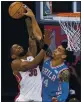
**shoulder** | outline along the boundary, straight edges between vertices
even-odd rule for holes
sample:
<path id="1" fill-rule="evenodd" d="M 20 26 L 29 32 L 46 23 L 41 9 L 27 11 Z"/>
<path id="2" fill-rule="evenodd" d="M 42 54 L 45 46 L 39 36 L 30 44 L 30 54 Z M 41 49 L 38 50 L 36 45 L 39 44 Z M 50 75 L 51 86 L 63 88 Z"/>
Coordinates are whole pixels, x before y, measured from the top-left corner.
<path id="1" fill-rule="evenodd" d="M 65 69 L 67 70 L 63 70 L 59 75 L 60 80 L 63 81 L 69 81 L 70 74 L 69 70 Z"/>
<path id="2" fill-rule="evenodd" d="M 65 70 L 60 73 L 64 75 L 69 75 L 69 73 L 70 75 L 69 70 Z"/>

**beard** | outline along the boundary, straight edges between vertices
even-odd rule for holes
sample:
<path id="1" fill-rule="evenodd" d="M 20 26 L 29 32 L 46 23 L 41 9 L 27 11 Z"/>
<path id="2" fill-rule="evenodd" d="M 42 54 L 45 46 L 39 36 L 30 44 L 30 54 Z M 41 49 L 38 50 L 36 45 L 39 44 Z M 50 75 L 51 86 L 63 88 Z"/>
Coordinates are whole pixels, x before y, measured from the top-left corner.
<path id="1" fill-rule="evenodd" d="M 25 56 L 27 52 L 25 51 L 24 51 L 17 56 L 21 57 Z"/>

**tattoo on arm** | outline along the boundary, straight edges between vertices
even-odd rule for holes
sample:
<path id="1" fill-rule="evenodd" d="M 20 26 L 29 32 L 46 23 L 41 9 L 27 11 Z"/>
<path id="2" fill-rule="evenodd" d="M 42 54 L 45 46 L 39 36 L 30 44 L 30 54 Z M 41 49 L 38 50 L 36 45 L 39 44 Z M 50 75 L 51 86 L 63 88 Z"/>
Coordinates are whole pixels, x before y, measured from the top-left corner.
<path id="1" fill-rule="evenodd" d="M 69 70 L 65 70 L 61 72 L 59 76 L 59 77 L 61 81 L 65 81 L 68 82 L 69 80 L 70 75 Z"/>

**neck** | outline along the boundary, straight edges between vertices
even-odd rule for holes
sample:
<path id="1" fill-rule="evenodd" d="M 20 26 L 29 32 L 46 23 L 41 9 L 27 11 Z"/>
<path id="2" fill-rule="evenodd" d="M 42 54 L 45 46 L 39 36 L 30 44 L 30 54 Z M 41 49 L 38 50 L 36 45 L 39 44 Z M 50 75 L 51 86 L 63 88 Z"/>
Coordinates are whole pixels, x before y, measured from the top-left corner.
<path id="1" fill-rule="evenodd" d="M 53 58 L 52 62 L 52 66 L 55 67 L 62 64 L 63 62 L 64 64 L 64 60 L 61 59 L 55 60 Z"/>

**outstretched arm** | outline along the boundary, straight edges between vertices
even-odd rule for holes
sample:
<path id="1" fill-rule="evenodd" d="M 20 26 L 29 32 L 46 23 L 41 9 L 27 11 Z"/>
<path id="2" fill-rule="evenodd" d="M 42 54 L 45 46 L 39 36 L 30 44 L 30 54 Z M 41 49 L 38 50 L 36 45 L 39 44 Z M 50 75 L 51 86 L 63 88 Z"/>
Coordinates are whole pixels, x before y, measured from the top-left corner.
<path id="1" fill-rule="evenodd" d="M 33 56 L 34 57 L 35 57 L 37 53 L 37 49 L 36 40 L 33 33 L 32 23 L 31 18 L 26 18 L 25 20 L 28 32 L 29 36 L 29 44 L 28 53 L 26 54 L 29 54 Z"/>
<path id="2" fill-rule="evenodd" d="M 24 15 L 30 17 L 32 21 L 32 25 L 34 36 L 38 39 L 36 40 L 41 40 L 42 38 L 42 33 L 38 24 L 35 18 L 35 16 L 32 11 L 33 10 L 29 9 L 26 5 L 24 7 L 27 11 L 27 13 L 24 13 Z"/>
<path id="3" fill-rule="evenodd" d="M 41 49 L 44 44 L 44 41 L 47 45 L 48 43 L 48 41 L 47 40 L 43 40 L 42 33 L 38 24 L 35 18 L 35 16 L 32 11 L 32 10 L 25 6 L 25 8 L 27 11 L 28 12 L 23 14 L 31 18 L 32 24 L 33 33 L 31 34 L 29 34 L 33 37 L 31 38 L 36 38 L 37 42 L 38 41 L 40 48 Z M 48 59 L 46 58 L 51 57 L 52 54 L 50 49 L 49 48 L 44 57 L 44 59 Z M 31 26 L 30 25 L 30 27 L 31 27 Z M 32 30 L 31 31 L 32 33 Z M 34 35 L 32 35 L 32 34 L 33 34 Z"/>
<path id="4" fill-rule="evenodd" d="M 43 48 L 40 52 L 35 58 L 33 61 L 29 62 L 25 61 L 23 62 L 20 60 L 14 60 L 11 64 L 12 69 L 18 71 L 25 71 L 31 68 L 36 68 L 36 67 L 42 60 L 44 57 L 46 49 L 47 51 L 48 46 L 45 44 Z"/>

